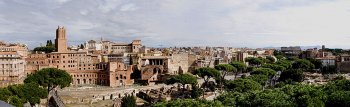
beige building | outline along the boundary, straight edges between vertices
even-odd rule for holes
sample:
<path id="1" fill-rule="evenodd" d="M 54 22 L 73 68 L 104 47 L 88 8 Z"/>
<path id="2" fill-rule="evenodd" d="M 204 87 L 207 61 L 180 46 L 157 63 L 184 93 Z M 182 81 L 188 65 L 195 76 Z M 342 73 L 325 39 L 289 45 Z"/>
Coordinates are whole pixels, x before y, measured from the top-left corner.
<path id="1" fill-rule="evenodd" d="M 187 73 L 189 68 L 188 61 L 188 53 L 176 53 L 172 54 L 169 56 L 164 56 L 161 54 L 156 53 L 154 54 L 149 54 L 140 58 L 141 59 L 139 63 L 140 65 L 139 70 L 140 68 L 141 76 L 141 81 L 150 85 L 152 85 L 156 83 L 156 82 L 160 82 L 164 80 L 170 75 L 176 75 L 180 74 Z"/>
<path id="2" fill-rule="evenodd" d="M 27 57 L 28 51 L 28 47 L 26 45 L 17 43 L 13 44 L 7 44 L 3 42 L 0 42 L 0 52 L 16 52 L 22 57 Z"/>
<path id="3" fill-rule="evenodd" d="M 0 52 L 0 87 L 5 87 L 9 85 L 20 84 L 22 84 L 24 80 L 26 77 L 26 75 L 24 71 L 25 62 L 21 55 L 16 52 L 10 51 L 12 52 Z"/>
<path id="4" fill-rule="evenodd" d="M 85 49 L 89 50 L 90 51 L 102 51 L 99 53 L 108 54 L 116 54 L 133 53 L 138 53 L 143 52 L 143 46 L 141 44 L 141 40 L 134 40 L 130 43 L 118 43 L 107 41 L 103 41 L 101 38 L 101 41 L 90 40 L 85 43 Z"/>

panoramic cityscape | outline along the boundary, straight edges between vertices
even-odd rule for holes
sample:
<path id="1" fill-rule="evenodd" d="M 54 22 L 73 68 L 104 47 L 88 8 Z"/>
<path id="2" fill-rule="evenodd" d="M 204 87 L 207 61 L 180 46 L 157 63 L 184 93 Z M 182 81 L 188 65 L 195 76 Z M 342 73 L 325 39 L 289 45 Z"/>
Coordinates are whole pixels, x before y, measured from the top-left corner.
<path id="1" fill-rule="evenodd" d="M 111 0 L 14 0 L 10 1 L 0 0 L 0 107 L 266 107 L 350 107 L 350 46 L 347 42 L 350 38 L 350 30 L 345 29 L 350 27 L 350 1 L 344 0 L 287 0 L 283 1 L 271 0 L 226 0 L 212 1 L 208 0 L 198 1 L 181 0 L 177 1 L 167 0 L 157 1 Z"/>

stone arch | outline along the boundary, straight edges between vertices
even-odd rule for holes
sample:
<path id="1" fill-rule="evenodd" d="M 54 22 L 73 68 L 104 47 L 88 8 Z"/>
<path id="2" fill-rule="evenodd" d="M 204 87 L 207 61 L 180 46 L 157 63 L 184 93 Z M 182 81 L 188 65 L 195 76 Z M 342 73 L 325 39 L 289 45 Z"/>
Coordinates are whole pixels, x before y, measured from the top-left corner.
<path id="1" fill-rule="evenodd" d="M 49 99 L 49 107 L 53 107 L 57 106 L 57 104 L 53 97 L 51 96 Z"/>
<path id="2" fill-rule="evenodd" d="M 157 72 L 157 68 L 153 68 L 153 74 L 156 74 Z"/>
<path id="3" fill-rule="evenodd" d="M 80 84 L 80 79 L 77 79 L 77 84 Z"/>
<path id="4" fill-rule="evenodd" d="M 157 74 L 155 73 L 161 74 L 162 73 L 162 69 L 159 67 L 154 67 L 153 70 L 153 74 Z"/>
<path id="5" fill-rule="evenodd" d="M 178 69 L 179 72 L 177 73 L 182 74 L 184 73 L 182 67 L 180 65 Z"/>
<path id="6" fill-rule="evenodd" d="M 83 79 L 83 84 L 86 84 L 86 79 Z"/>

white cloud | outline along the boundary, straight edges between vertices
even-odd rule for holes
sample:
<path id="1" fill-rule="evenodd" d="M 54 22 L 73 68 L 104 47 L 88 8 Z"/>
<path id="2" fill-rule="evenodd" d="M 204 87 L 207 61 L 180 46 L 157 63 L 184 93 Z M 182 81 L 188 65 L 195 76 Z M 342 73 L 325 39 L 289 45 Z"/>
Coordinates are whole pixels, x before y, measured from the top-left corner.
<path id="1" fill-rule="evenodd" d="M 120 11 L 134 11 L 138 8 L 133 4 L 125 4 L 127 5 L 123 5 L 120 9 Z"/>
<path id="2" fill-rule="evenodd" d="M 54 0 L 57 2 L 62 4 L 67 2 L 71 0 Z"/>
<path id="3" fill-rule="evenodd" d="M 3 5 L 0 8 L 0 38 L 14 41 L 23 40 L 24 35 L 33 41 L 44 42 L 48 39 L 53 39 L 54 31 L 58 24 L 66 26 L 70 41 L 84 41 L 87 39 L 97 39 L 101 37 L 117 41 L 128 41 L 132 39 L 142 39 L 144 44 L 148 46 L 159 46 L 157 45 L 171 46 L 175 45 L 182 46 L 208 45 L 215 46 L 233 46 L 252 47 L 300 45 L 319 45 L 324 44 L 328 46 L 339 46 L 346 48 L 350 46 L 347 42 L 350 38 L 350 21 L 350 1 L 348 0 L 247 0 L 205 0 L 201 1 L 177 0 L 130 1 L 116 0 L 74 0 L 72 1 L 66 0 L 51 2 L 43 0 L 19 0 L 15 1 L 3 1 Z M 14 38 L 6 38 L 11 35 Z"/>
<path id="4" fill-rule="evenodd" d="M 87 15 L 89 12 L 86 10 L 82 10 L 81 9 L 80 14 L 84 15 Z"/>

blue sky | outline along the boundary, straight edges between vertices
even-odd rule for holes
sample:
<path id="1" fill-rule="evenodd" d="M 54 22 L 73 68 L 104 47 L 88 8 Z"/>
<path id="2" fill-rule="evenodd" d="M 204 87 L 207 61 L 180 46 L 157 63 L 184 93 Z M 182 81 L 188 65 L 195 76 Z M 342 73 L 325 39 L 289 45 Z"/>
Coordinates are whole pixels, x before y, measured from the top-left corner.
<path id="1" fill-rule="evenodd" d="M 112 41 L 123 42 L 128 42 L 134 39 L 141 39 L 146 46 L 218 46 L 251 47 L 288 46 L 302 45 L 304 46 L 325 45 L 329 47 L 350 48 L 350 32 L 350 0 L 0 0 L 0 40 L 12 42 L 22 42 L 27 44 L 31 47 L 37 46 L 41 43 L 45 43 L 49 39 L 54 39 L 55 31 L 58 25 L 65 26 L 70 44 L 74 44 L 81 43 L 87 40 L 104 38 Z"/>

